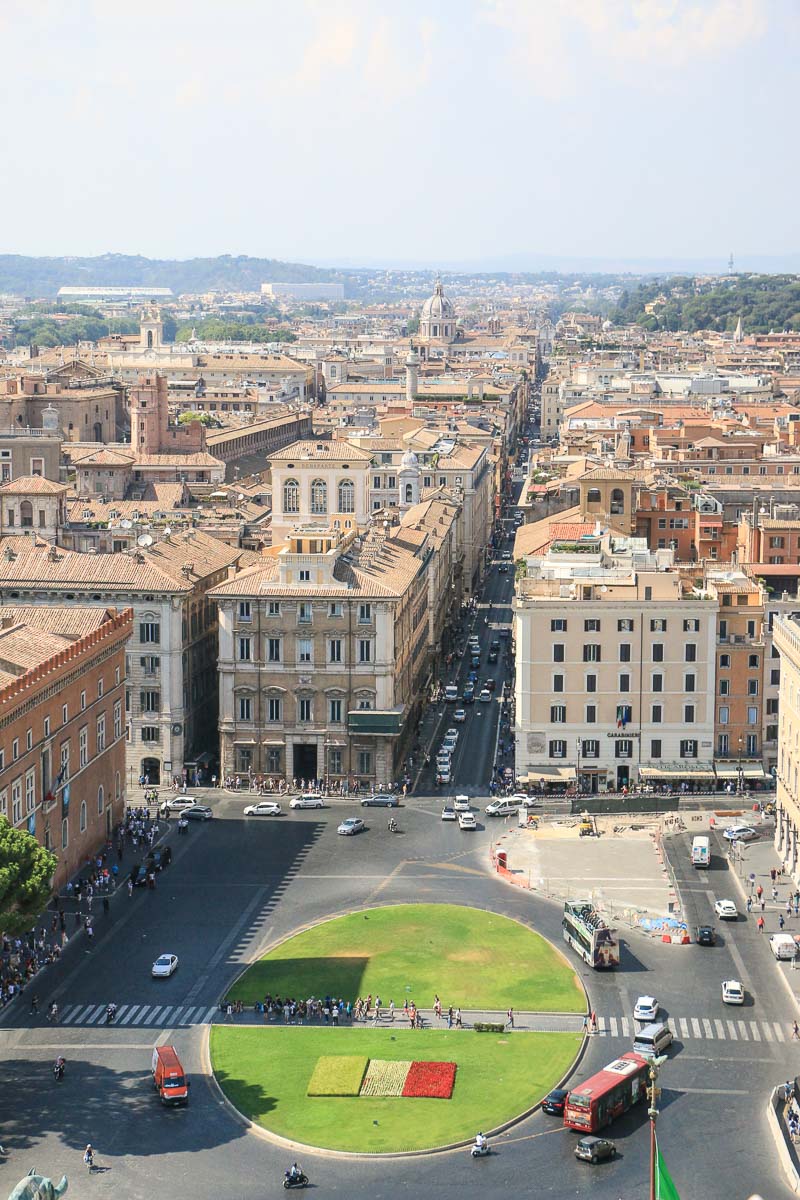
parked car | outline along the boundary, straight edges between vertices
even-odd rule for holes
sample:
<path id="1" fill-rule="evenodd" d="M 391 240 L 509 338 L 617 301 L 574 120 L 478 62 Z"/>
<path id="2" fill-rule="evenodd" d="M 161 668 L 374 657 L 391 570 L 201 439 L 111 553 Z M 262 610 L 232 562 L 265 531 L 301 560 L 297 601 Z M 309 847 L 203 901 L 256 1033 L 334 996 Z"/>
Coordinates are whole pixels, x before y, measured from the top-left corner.
<path id="1" fill-rule="evenodd" d="M 461 830 L 477 830 L 477 825 L 476 818 L 472 812 L 458 812 L 458 823 Z"/>
<path id="2" fill-rule="evenodd" d="M 595 1164 L 599 1161 L 613 1159 L 617 1153 L 615 1143 L 610 1139 L 593 1136 L 588 1136 L 580 1139 L 577 1143 L 574 1152 L 577 1159 Z"/>
<path id="3" fill-rule="evenodd" d="M 360 804 L 365 807 L 373 806 L 376 807 L 395 807 L 399 805 L 398 797 L 394 794 L 387 793 L 383 794 L 376 793 L 362 799 Z"/>
<path id="4" fill-rule="evenodd" d="M 153 977 L 170 977 L 178 967 L 178 956 L 174 954 L 166 953 L 159 956 L 152 966 L 151 973 Z"/>
<path id="5" fill-rule="evenodd" d="M 274 801 L 262 801 L 246 806 L 243 811 L 243 815 L 255 815 L 259 816 L 266 815 L 280 815 L 282 811 L 280 804 Z"/>
<path id="6" fill-rule="evenodd" d="M 709 946 L 713 946 L 716 942 L 716 932 L 713 926 L 707 925 L 697 926 L 696 933 L 696 941 L 698 945 Z"/>
<path id="7" fill-rule="evenodd" d="M 541 797 L 536 797 L 523 793 L 513 793 L 508 799 L 519 807 L 524 807 L 529 808 L 537 806 L 541 806 L 542 802 Z"/>
<path id="8" fill-rule="evenodd" d="M 740 824 L 725 828 L 722 836 L 727 840 L 732 842 L 738 840 L 747 842 L 758 838 L 759 835 L 757 830 L 751 826 Z"/>
<path id="9" fill-rule="evenodd" d="M 308 793 L 296 796 L 291 799 L 290 804 L 290 809 L 315 809 L 325 807 L 325 802 L 323 797 L 317 793 Z"/>
<path id="10" fill-rule="evenodd" d="M 457 814 L 454 807 L 449 805 L 445 805 L 442 810 L 441 817 L 442 821 L 457 821 Z"/>
<path id="11" fill-rule="evenodd" d="M 634 1009 L 634 1019 L 639 1021 L 652 1022 L 656 1020 L 659 1010 L 659 1004 L 656 998 L 651 996 L 641 996 L 637 999 Z"/>
<path id="12" fill-rule="evenodd" d="M 731 1005 L 743 1005 L 745 997 L 744 989 L 740 981 L 736 980 L 728 980 L 722 982 L 721 986 L 723 1003 Z"/>
<path id="13" fill-rule="evenodd" d="M 364 822 L 361 818 L 351 817 L 346 819 L 337 827 L 337 833 L 340 835 L 348 836 L 357 834 L 365 830 L 366 827 Z"/>
<path id="14" fill-rule="evenodd" d="M 728 920 L 737 920 L 738 914 L 735 904 L 729 899 L 716 900 L 714 907 L 716 915 L 721 919 Z"/>
<path id="15" fill-rule="evenodd" d="M 558 1115 L 563 1116 L 566 1098 L 568 1094 L 567 1089 L 555 1088 L 542 1101 L 542 1110 L 552 1115 Z"/>
<path id="16" fill-rule="evenodd" d="M 181 817 L 185 819 L 207 821 L 213 817 L 213 810 L 208 805 L 203 805 L 195 804 L 181 813 Z"/>

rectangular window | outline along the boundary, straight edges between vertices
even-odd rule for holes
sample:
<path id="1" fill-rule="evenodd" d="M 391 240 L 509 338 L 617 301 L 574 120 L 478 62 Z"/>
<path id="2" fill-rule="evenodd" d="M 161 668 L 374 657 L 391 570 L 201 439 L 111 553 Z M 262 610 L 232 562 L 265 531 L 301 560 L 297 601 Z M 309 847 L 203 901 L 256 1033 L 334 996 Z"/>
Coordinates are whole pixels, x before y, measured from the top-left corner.
<path id="1" fill-rule="evenodd" d="M 619 691 L 622 693 L 626 693 L 630 691 L 630 683 L 631 679 L 630 674 L 626 673 L 619 674 Z"/>
<path id="2" fill-rule="evenodd" d="M 777 715 L 779 710 L 779 702 L 778 698 L 771 698 L 766 701 L 766 715 Z M 2 769 L 2 763 L 0 760 L 0 769 Z"/>
<path id="3" fill-rule="evenodd" d="M 334 775 L 342 775 L 342 751 L 336 747 L 329 750 L 329 774 Z"/>
<path id="4" fill-rule="evenodd" d="M 633 751 L 633 742 L 629 739 L 620 739 L 615 742 L 615 757 L 619 759 L 628 759 L 632 757 Z"/>
<path id="5" fill-rule="evenodd" d="M 584 739 L 582 743 L 582 754 L 585 759 L 598 759 L 600 754 L 600 742 L 596 739 Z"/>
<path id="6" fill-rule="evenodd" d="M 697 618 L 690 619 L 688 618 L 683 620 L 683 632 L 699 632 L 700 628 L 700 620 Z"/>
<path id="7" fill-rule="evenodd" d="M 770 681 L 771 685 L 778 685 L 780 682 L 780 669 L 776 668 L 771 670 L 770 675 Z"/>
<path id="8" fill-rule="evenodd" d="M 307 697 L 301 697 L 298 702 L 298 721 L 306 723 L 312 721 L 312 699 Z"/>
<path id="9" fill-rule="evenodd" d="M 597 674 L 588 674 L 586 677 L 586 689 L 587 693 L 595 693 L 597 690 Z"/>
<path id="10" fill-rule="evenodd" d="M 698 748 L 698 744 L 696 740 L 690 739 L 685 739 L 680 742 L 680 758 L 697 758 Z"/>
<path id="11" fill-rule="evenodd" d="M 35 810 L 36 804 L 35 769 L 32 768 L 27 771 L 25 777 L 25 806 L 26 814 L 30 814 Z"/>
<path id="12" fill-rule="evenodd" d="M 564 676 L 561 674 L 555 674 L 553 677 L 553 689 L 554 693 L 562 693 L 564 690 Z"/>
<path id="13" fill-rule="evenodd" d="M 694 692 L 696 689 L 696 676 L 692 673 L 687 673 L 684 677 L 684 690 L 687 692 Z"/>
<path id="14" fill-rule="evenodd" d="M 655 643 L 652 647 L 652 661 L 655 662 L 660 663 L 664 661 L 664 647 L 662 643 Z"/>
<path id="15" fill-rule="evenodd" d="M 747 711 L 747 722 L 751 725 L 755 725 L 759 723 L 759 711 L 757 706 L 748 706 Z"/>
<path id="16" fill-rule="evenodd" d="M 329 605 L 329 618 L 340 618 L 343 614 L 343 606 L 341 602 L 331 602 Z"/>
<path id="17" fill-rule="evenodd" d="M 310 623 L 312 620 L 312 606 L 310 602 L 300 602 L 298 605 L 298 623 Z"/>
<path id="18" fill-rule="evenodd" d="M 597 710 L 596 705 L 592 704 L 586 706 L 585 713 L 586 711 L 586 723 L 596 723 L 597 719 Z"/>
<path id="19" fill-rule="evenodd" d="M 730 707 L 726 705 L 722 706 L 719 706 L 718 713 L 718 723 L 722 725 L 727 725 L 729 722 Z"/>
<path id="20" fill-rule="evenodd" d="M 22 780 L 21 777 L 11 783 L 12 815 L 12 823 L 16 825 L 22 820 Z"/>
<path id="21" fill-rule="evenodd" d="M 551 723 L 566 723 L 566 705 L 552 705 L 550 709 L 550 717 Z"/>
<path id="22" fill-rule="evenodd" d="M 694 723 L 695 719 L 695 704 L 684 704 L 684 723 Z"/>
<path id="23" fill-rule="evenodd" d="M 298 572 L 298 578 L 300 582 L 310 582 L 310 569 L 300 569 Z"/>
<path id="24" fill-rule="evenodd" d="M 100 754 L 105 750 L 106 742 L 106 718 L 104 713 L 97 716 L 96 727 L 96 737 L 97 753 Z"/>
<path id="25" fill-rule="evenodd" d="M 33 742 L 33 738 L 32 729 L 28 729 L 26 732 L 26 750 L 31 750 Z"/>
<path id="26" fill-rule="evenodd" d="M 631 660 L 631 645 L 627 643 L 621 643 L 619 647 L 619 662 L 629 663 Z"/>
<path id="27" fill-rule="evenodd" d="M 69 722 L 69 712 L 68 705 L 64 704 L 62 707 L 62 724 L 65 725 Z"/>
<path id="28" fill-rule="evenodd" d="M 79 731 L 79 767 L 82 768 L 86 766 L 88 762 L 88 727 L 84 726 Z"/>
<path id="29" fill-rule="evenodd" d="M 728 624 L 727 620 L 723 619 L 719 621 L 719 636 L 720 640 L 725 641 L 727 640 L 728 632 Z M 727 598 L 724 596 L 723 600 Z"/>
<path id="30" fill-rule="evenodd" d="M 758 669 L 759 665 L 759 658 L 758 654 L 750 654 L 748 657 L 748 669 Z"/>
<path id="31" fill-rule="evenodd" d="M 565 648 L 563 644 L 557 644 L 559 643 L 553 645 L 553 662 L 565 662 Z"/>
<path id="32" fill-rule="evenodd" d="M 146 676 L 158 676 L 160 669 L 160 659 L 155 655 L 141 657 L 140 664 Z"/>
<path id="33" fill-rule="evenodd" d="M 140 693 L 140 708 L 142 713 L 160 713 L 160 691 L 147 690 Z"/>
<path id="34" fill-rule="evenodd" d="M 766 737 L 767 741 L 772 741 L 776 742 L 778 738 L 778 725 L 768 725 L 766 728 Z"/>
<path id="35" fill-rule="evenodd" d="M 61 744 L 60 751 L 60 773 L 59 786 L 69 781 L 70 761 L 70 744 L 68 740 Z"/>
<path id="36" fill-rule="evenodd" d="M 159 727 L 155 726 L 142 726 L 142 741 L 149 743 L 158 743 L 160 739 Z"/>
<path id="37" fill-rule="evenodd" d="M 267 718 L 270 723 L 280 723 L 282 719 L 282 699 L 279 697 L 270 696 L 267 702 Z"/>
<path id="38" fill-rule="evenodd" d="M 140 642 L 143 644 L 160 644 L 160 622 L 141 622 L 139 627 L 140 631 Z"/>
<path id="39" fill-rule="evenodd" d="M 583 662 L 601 662 L 601 648 L 600 644 L 584 644 L 583 649 Z"/>
<path id="40" fill-rule="evenodd" d="M 360 750 L 357 755 L 358 767 L 358 775 L 370 775 L 373 769 L 372 764 L 373 760 L 371 751 L 367 750 Z"/>
<path id="41" fill-rule="evenodd" d="M 252 661 L 252 638 L 249 636 L 243 636 L 238 638 L 238 660 L 246 662 Z"/>
<path id="42" fill-rule="evenodd" d="M 240 601 L 238 611 L 239 621 L 249 623 L 252 619 L 251 606 L 251 601 Z"/>
<path id="43" fill-rule="evenodd" d="M 653 618 L 650 622 L 650 628 L 651 632 L 667 632 L 667 623 L 665 618 Z"/>
<path id="44" fill-rule="evenodd" d="M 617 620 L 617 626 L 618 632 L 633 632 L 634 628 L 634 620 L 631 618 L 622 618 Z"/>
<path id="45" fill-rule="evenodd" d="M 722 755 L 727 755 L 729 752 L 729 735 L 726 733 L 722 733 L 718 735 L 718 753 Z"/>
<path id="46" fill-rule="evenodd" d="M 758 752 L 758 735 L 751 733 L 746 735 L 746 744 L 745 751 L 748 756 L 755 756 Z"/>
<path id="47" fill-rule="evenodd" d="M 758 695 L 759 688 L 759 684 L 757 679 L 749 679 L 747 685 L 747 692 L 748 696 L 754 696 Z"/>
<path id="48" fill-rule="evenodd" d="M 589 619 L 585 619 L 584 624 L 584 632 L 600 632 L 600 620 L 596 618 Z"/>
<path id="49" fill-rule="evenodd" d="M 119 700 L 114 703 L 113 714 L 114 736 L 115 740 L 119 739 L 122 735 L 122 725 L 123 721 L 122 714 L 122 702 Z"/>
<path id="50" fill-rule="evenodd" d="M 342 663 L 342 639 L 329 639 L 329 663 Z"/>
<path id="51" fill-rule="evenodd" d="M 549 742 L 549 757 L 554 758 L 564 758 L 566 755 L 566 741 L 561 739 L 554 739 Z"/>
<path id="52" fill-rule="evenodd" d="M 567 632 L 567 618 L 555 618 L 551 619 L 550 626 L 551 632 Z"/>
<path id="53" fill-rule="evenodd" d="M 267 643 L 268 652 L 267 657 L 270 663 L 281 663 L 281 638 L 268 638 Z"/>
<path id="54" fill-rule="evenodd" d="M 50 717 L 46 716 L 43 722 L 43 738 L 49 738 L 51 726 Z M 0 772 L 3 768 L 2 754 L 0 754 Z"/>
<path id="55" fill-rule="evenodd" d="M 267 757 L 267 769 L 270 774 L 278 774 L 282 773 L 282 748 L 275 747 L 268 750 Z"/>
<path id="56" fill-rule="evenodd" d="M 719 655 L 719 665 L 720 669 L 730 669 L 731 659 L 731 655 L 727 653 L 723 653 Z"/>
<path id="57" fill-rule="evenodd" d="M 719 694 L 722 696 L 728 696 L 730 693 L 730 681 L 727 679 L 721 679 L 719 682 Z"/>
<path id="58" fill-rule="evenodd" d="M 252 701 L 250 697 L 239 697 L 238 709 L 240 721 L 249 722 L 252 720 Z"/>
<path id="59" fill-rule="evenodd" d="M 661 704 L 655 704 L 651 706 L 651 723 L 661 723 L 663 718 L 663 708 Z"/>
<path id="60" fill-rule="evenodd" d="M 279 601 L 268 601 L 267 615 L 270 617 L 280 617 L 281 613 L 281 606 Z"/>
<path id="61" fill-rule="evenodd" d="M 661 739 L 652 739 L 650 743 L 650 759 L 661 758 L 662 754 L 662 743 Z"/>
<path id="62" fill-rule="evenodd" d="M 342 721 L 342 700 L 338 698 L 333 698 L 329 700 L 329 722 L 333 724 L 340 724 Z"/>
<path id="63" fill-rule="evenodd" d="M 371 604 L 367 603 L 361 603 L 359 607 L 358 624 L 370 624 L 372 619 Z"/>
<path id="64" fill-rule="evenodd" d="M 242 774 L 249 774 L 252 766 L 252 750 L 248 747 L 236 746 L 235 767 L 236 771 Z"/>
<path id="65" fill-rule="evenodd" d="M 298 662 L 308 664 L 312 662 L 312 652 L 313 646 L 312 639 L 308 638 L 302 638 L 297 641 L 298 657 Z"/>
<path id="66" fill-rule="evenodd" d="M 359 639 L 359 663 L 368 663 L 372 661 L 372 644 L 370 639 Z"/>
<path id="67" fill-rule="evenodd" d="M 697 658 L 696 653 L 697 648 L 695 643 L 687 643 L 685 646 L 685 662 L 696 662 Z"/>
<path id="68" fill-rule="evenodd" d="M 652 674 L 652 683 L 651 690 L 656 693 L 659 693 L 663 691 L 663 674 Z"/>

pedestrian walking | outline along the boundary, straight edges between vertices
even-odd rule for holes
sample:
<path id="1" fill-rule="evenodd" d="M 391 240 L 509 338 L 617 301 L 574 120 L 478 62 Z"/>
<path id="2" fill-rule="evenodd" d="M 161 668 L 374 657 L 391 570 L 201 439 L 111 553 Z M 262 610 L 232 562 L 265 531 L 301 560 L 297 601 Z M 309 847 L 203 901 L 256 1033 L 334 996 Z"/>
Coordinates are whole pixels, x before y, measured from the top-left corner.
<path id="1" fill-rule="evenodd" d="M 760 933 L 763 933 L 765 923 L 763 916 L 759 916 L 757 923 L 758 929 Z"/>
<path id="2" fill-rule="evenodd" d="M 510 1028 L 514 1030 L 514 1014 L 513 1007 L 510 1007 L 507 1012 L 507 1021 Z"/>
<path id="3" fill-rule="evenodd" d="M 762 898 L 763 894 L 763 888 L 761 884 L 759 884 L 756 889 L 756 893 L 759 900 L 759 902 Z"/>
<path id="4" fill-rule="evenodd" d="M 777 901 L 778 897 L 778 890 L 776 886 L 773 886 L 771 890 L 772 892 L 772 897 L 773 901 Z"/>
<path id="5" fill-rule="evenodd" d="M 781 931 L 784 929 L 785 923 L 784 917 L 782 913 L 779 917 L 779 928 Z"/>
<path id="6" fill-rule="evenodd" d="M 775 868 L 773 867 L 770 872 L 771 879 L 774 885 L 776 878 L 777 873 Z"/>
<path id="7" fill-rule="evenodd" d="M 765 906 L 766 902 L 763 896 L 762 895 L 760 902 L 761 912 L 763 913 L 765 910 Z"/>
<path id="8" fill-rule="evenodd" d="M 39 1011 L 39 999 L 38 994 L 34 993 L 31 998 L 30 1011 L 30 1016 L 38 1015 Z"/>
<path id="9" fill-rule="evenodd" d="M 752 910 L 752 897 L 748 896 L 746 900 L 746 909 L 749 914 Z"/>
<path id="10" fill-rule="evenodd" d="M 108 915 L 110 910 L 110 904 L 108 896 L 103 896 L 103 910 L 105 915 Z"/>
<path id="11" fill-rule="evenodd" d="M 798 1026 L 798 1022 L 793 1020 L 792 1032 L 791 1036 L 792 1040 L 800 1040 L 800 1026 Z"/>
<path id="12" fill-rule="evenodd" d="M 596 1034 L 598 1031 L 598 1024 L 596 1012 L 593 1010 L 591 1014 L 591 1028 L 592 1032 Z"/>
<path id="13" fill-rule="evenodd" d="M 459 1006 L 456 1010 L 455 1020 L 456 1028 L 461 1028 L 463 1027 L 461 1010 Z"/>
<path id="14" fill-rule="evenodd" d="M 395 1008 L 394 1003 L 392 999 L 390 999 L 389 1006 L 389 1018 L 392 1023 L 394 1020 L 395 1012 Z"/>
<path id="15" fill-rule="evenodd" d="M 127 882 L 127 887 L 129 898 L 132 897 L 134 888 L 133 880 L 129 878 Z"/>
<path id="16" fill-rule="evenodd" d="M 448 1009 L 447 1026 L 449 1030 L 453 1027 L 453 1009 L 451 1005 Z"/>

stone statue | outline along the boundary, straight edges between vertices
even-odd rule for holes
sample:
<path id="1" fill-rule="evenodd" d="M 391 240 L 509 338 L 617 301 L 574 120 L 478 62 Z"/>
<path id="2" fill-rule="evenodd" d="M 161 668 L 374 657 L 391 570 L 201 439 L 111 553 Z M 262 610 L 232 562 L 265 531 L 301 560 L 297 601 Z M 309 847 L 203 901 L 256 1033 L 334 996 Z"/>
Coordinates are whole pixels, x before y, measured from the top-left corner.
<path id="1" fill-rule="evenodd" d="M 67 1190 L 68 1184 L 67 1177 L 63 1176 L 58 1184 L 54 1184 L 50 1179 L 36 1173 L 35 1168 L 31 1168 L 27 1176 L 17 1184 L 10 1195 L 8 1200 L 56 1200 L 64 1195 Z"/>

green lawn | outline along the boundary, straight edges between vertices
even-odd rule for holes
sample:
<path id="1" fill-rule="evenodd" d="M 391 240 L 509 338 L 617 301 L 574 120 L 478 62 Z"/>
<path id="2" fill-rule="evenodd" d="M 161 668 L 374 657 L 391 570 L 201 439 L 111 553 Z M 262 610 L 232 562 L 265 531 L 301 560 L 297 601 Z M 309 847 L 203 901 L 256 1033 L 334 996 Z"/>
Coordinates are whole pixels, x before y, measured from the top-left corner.
<path id="1" fill-rule="evenodd" d="M 214 1025 L 211 1030 L 211 1056 L 217 1080 L 232 1103 L 248 1117 L 277 1134 L 311 1145 L 338 1150 L 381 1152 L 429 1148 L 473 1137 L 478 1129 L 489 1130 L 532 1106 L 565 1074 L 577 1054 L 581 1039 L 579 1034 L 549 1033 L 477 1034 L 470 1030 L 390 1030 L 351 1028 L 228 1026 Z M 353 1055 L 381 1058 L 456 1062 L 458 1066 L 453 1097 L 449 1100 L 359 1097 L 308 1097 L 307 1090 L 318 1060 L 322 1055 Z"/>
<path id="2" fill-rule="evenodd" d="M 248 969 L 228 995 L 251 1004 L 268 993 L 300 999 L 329 994 L 353 1001 L 359 996 L 380 995 L 384 1007 L 392 1000 L 399 1009 L 407 999 L 429 1009 L 437 992 L 444 1006 L 478 1009 L 584 1012 L 585 996 L 572 969 L 547 941 L 518 922 L 486 911 L 462 906 L 421 904 L 393 906 L 358 912 L 320 924 L 282 944 Z"/>

